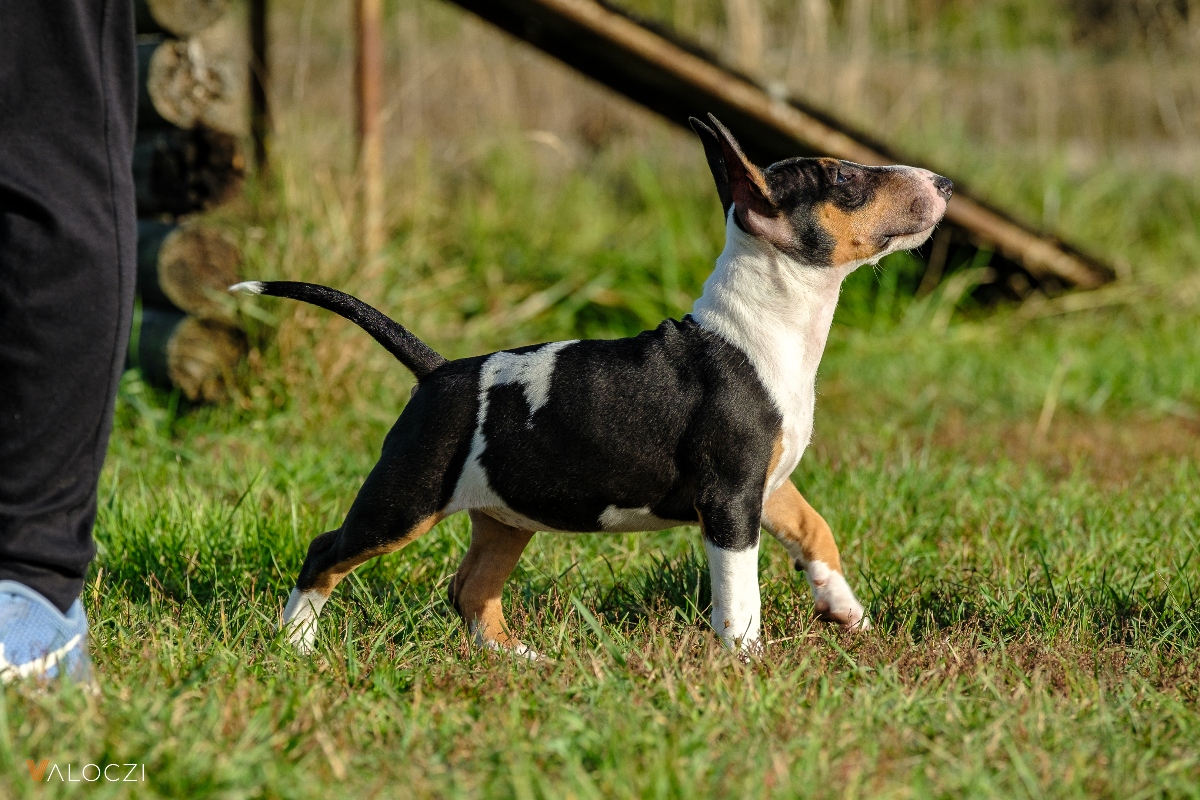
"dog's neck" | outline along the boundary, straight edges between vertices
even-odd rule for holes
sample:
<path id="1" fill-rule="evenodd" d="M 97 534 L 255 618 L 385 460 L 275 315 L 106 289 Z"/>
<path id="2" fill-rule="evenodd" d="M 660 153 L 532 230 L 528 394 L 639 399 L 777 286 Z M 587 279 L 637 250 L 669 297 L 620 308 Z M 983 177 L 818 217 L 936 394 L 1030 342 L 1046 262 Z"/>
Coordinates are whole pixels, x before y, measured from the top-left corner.
<path id="1" fill-rule="evenodd" d="M 762 240 L 743 231 L 729 214 L 727 219 L 726 245 L 691 312 L 696 322 L 742 350 L 756 370 L 783 418 L 783 453 L 776 473 L 767 483 L 770 492 L 793 470 L 811 436 L 816 373 L 829 333 L 842 282 L 852 269 L 805 266 Z"/>

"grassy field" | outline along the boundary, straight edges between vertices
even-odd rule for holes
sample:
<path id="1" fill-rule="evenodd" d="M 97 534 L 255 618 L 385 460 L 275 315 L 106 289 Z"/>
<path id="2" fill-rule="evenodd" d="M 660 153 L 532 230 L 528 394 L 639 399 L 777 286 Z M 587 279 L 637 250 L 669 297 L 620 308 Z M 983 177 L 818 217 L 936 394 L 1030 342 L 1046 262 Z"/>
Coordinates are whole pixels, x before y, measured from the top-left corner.
<path id="1" fill-rule="evenodd" d="M 834 528 L 852 584 L 874 618 L 875 630 L 850 638 L 812 621 L 809 591 L 773 540 L 761 550 L 766 657 L 746 665 L 722 651 L 703 621 L 709 584 L 698 532 L 535 537 L 507 588 L 508 617 L 522 639 L 554 659 L 534 665 L 472 650 L 445 594 L 469 536 L 465 518 L 451 518 L 402 552 L 366 565 L 340 587 L 323 614 L 318 654 L 299 658 L 276 635 L 278 616 L 312 537 L 339 524 L 412 386 L 410 377 L 359 330 L 314 309 L 265 300 L 244 306 L 255 346 L 231 404 L 194 409 L 126 374 L 99 504 L 97 558 L 85 593 L 100 694 L 7 686 L 0 695 L 0 795 L 41 797 L 25 765 L 138 764 L 145 781 L 83 786 L 88 796 L 241 797 L 1144 797 L 1200 795 L 1200 573 L 1195 562 L 1200 544 L 1200 185 L 1194 177 L 1132 166 L 1117 156 L 1079 176 L 1047 159 L 1031 165 L 1020 147 L 979 150 L 952 138 L 928 144 L 952 152 L 978 185 L 1036 219 L 1052 183 L 1062 231 L 1123 263 L 1121 281 L 1084 301 L 1063 297 L 985 311 L 943 290 L 914 300 L 921 265 L 901 255 L 849 279 L 819 378 L 815 439 L 793 479 Z M 627 335 L 687 311 L 721 245 L 720 211 L 697 144 L 644 118 L 592 153 L 506 127 L 445 149 L 418 136 L 393 175 L 388 248 L 374 261 L 357 257 L 354 174 L 311 151 L 333 123 L 282 118 L 276 176 L 219 217 L 244 248 L 247 277 L 318 279 L 355 292 L 393 314 L 449 357 L 562 337 Z M 51 781 L 49 795 L 81 788 Z"/>

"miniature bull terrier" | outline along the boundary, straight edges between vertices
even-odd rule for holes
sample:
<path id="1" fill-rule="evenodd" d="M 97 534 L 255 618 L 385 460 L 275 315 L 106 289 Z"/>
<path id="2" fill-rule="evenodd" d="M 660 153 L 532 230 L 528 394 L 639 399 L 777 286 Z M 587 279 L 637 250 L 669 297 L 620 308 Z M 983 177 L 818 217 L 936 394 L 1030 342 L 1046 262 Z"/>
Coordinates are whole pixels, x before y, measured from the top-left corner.
<path id="1" fill-rule="evenodd" d="M 791 158 L 761 170 L 748 159 L 731 133 L 711 114 L 708 123 L 690 120 L 702 143 L 725 215 L 726 244 L 690 315 L 626 339 L 557 341 L 448 362 L 398 323 L 357 299 L 322 285 L 284 281 L 240 283 L 230 290 L 297 299 L 330 310 L 360 325 L 412 372 L 419 382 L 341 526 L 314 538 L 284 611 L 283 628 L 296 647 L 311 650 L 319 613 L 337 584 L 358 565 L 406 546 L 452 513 L 467 511 L 472 523 L 471 545 L 450 584 L 449 597 L 479 645 L 535 657 L 508 629 L 501 606 L 502 588 L 534 532 L 647 531 L 699 524 L 710 568 L 712 592 L 711 625 L 726 645 L 744 653 L 760 648 L 759 527 L 777 538 L 811 586 L 818 617 L 858 631 L 870 625 L 849 585 L 830 528 L 789 480 L 812 434 L 816 375 L 843 280 L 857 267 L 924 243 L 944 214 L 953 189 L 949 180 L 926 170 L 904 166 L 869 167 L 830 158 Z"/>

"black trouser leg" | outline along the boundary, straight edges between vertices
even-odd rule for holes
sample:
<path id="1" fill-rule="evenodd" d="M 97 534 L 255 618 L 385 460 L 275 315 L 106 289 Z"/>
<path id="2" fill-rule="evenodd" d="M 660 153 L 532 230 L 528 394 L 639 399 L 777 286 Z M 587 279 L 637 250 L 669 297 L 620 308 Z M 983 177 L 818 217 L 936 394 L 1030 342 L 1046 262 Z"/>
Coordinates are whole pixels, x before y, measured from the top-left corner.
<path id="1" fill-rule="evenodd" d="M 91 532 L 96 510 L 96 485 L 108 442 L 115 394 L 127 346 L 134 290 L 136 227 L 131 165 L 136 94 L 132 0 L 4 0 L 0 15 L 0 579 L 14 579 L 37 590 L 65 611 L 81 592 L 86 570 L 95 552 Z"/>

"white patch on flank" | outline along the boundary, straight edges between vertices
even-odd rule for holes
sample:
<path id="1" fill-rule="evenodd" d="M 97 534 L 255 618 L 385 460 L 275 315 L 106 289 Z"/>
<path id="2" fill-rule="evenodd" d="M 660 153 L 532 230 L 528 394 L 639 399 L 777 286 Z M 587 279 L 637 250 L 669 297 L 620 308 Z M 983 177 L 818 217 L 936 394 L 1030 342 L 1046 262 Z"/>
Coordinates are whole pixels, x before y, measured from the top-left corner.
<path id="1" fill-rule="evenodd" d="M 726 245 L 691 312 L 696 322 L 739 348 L 747 357 L 782 417 L 783 453 L 765 486 L 764 501 L 793 472 L 810 440 L 813 426 L 816 376 L 844 278 L 866 261 L 860 261 L 834 268 L 805 266 L 766 242 L 739 229 L 732 212 L 727 216 Z"/>
<path id="2" fill-rule="evenodd" d="M 712 593 L 712 626 L 727 646 L 736 650 L 749 651 L 760 648 L 761 608 L 758 574 L 758 543 L 742 551 L 729 551 L 718 547 L 707 540 L 704 542 L 710 570 Z"/>
<path id="3" fill-rule="evenodd" d="M 293 588 L 283 613 L 282 627 L 292 644 L 301 652 L 306 654 L 312 652 L 317 630 L 317 620 L 321 610 L 328 598 L 317 591 L 312 590 L 301 593 L 297 588 Z"/>
<path id="4" fill-rule="evenodd" d="M 453 497 L 445 512 L 447 514 L 466 509 L 479 509 L 503 523 L 528 530 L 552 530 L 544 525 L 529 519 L 508 507 L 491 486 L 480 459 L 487 446 L 484 427 L 489 407 L 489 391 L 494 386 L 516 383 L 521 385 L 530 408 L 527 424 L 532 425 L 533 414 L 547 403 L 557 352 L 578 340 L 549 343 L 530 353 L 498 352 L 486 359 L 481 368 L 477 422 L 470 452 L 457 483 Z"/>
<path id="5" fill-rule="evenodd" d="M 603 531 L 612 532 L 635 532 L 663 530 L 690 523 L 663 519 L 653 514 L 648 506 L 639 508 L 620 508 L 614 505 L 610 505 L 599 515 L 599 522 Z"/>
<path id="6" fill-rule="evenodd" d="M 805 569 L 806 576 L 813 592 L 815 605 L 819 608 L 827 606 L 829 614 L 839 620 L 848 628 L 859 630 L 868 630 L 871 626 L 862 605 L 857 599 L 842 574 L 833 570 L 823 561 L 815 560 L 808 563 Z"/>
<path id="7" fill-rule="evenodd" d="M 232 293 L 237 293 L 262 294 L 265 288 L 263 282 L 259 281 L 244 281 L 228 287 L 228 291 Z"/>

